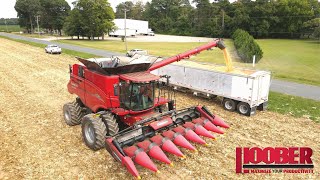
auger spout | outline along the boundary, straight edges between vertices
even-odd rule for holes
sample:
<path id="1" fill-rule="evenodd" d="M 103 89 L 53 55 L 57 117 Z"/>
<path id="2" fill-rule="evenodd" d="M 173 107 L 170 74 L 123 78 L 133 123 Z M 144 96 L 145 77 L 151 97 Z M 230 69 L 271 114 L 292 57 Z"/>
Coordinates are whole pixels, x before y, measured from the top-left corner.
<path id="1" fill-rule="evenodd" d="M 170 57 L 154 64 L 150 67 L 148 71 L 152 71 L 154 70 L 162 67 L 172 63 L 175 62 L 179 61 L 183 59 L 189 58 L 190 56 L 195 55 L 205 50 L 208 50 L 214 47 L 217 47 L 221 49 L 221 50 L 225 49 L 225 47 L 224 43 L 220 40 L 216 40 L 214 41 L 209 43 L 198 47 L 180 54 Z"/>

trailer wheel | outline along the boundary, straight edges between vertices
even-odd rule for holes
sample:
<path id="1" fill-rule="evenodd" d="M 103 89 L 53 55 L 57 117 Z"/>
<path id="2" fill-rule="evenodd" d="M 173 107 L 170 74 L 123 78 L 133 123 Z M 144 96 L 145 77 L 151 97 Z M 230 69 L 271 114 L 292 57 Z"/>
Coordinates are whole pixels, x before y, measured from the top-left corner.
<path id="1" fill-rule="evenodd" d="M 222 102 L 224 109 L 233 112 L 231 111 L 235 111 L 236 107 L 236 102 L 233 100 L 232 99 L 224 98 L 223 102 Z"/>
<path id="2" fill-rule="evenodd" d="M 84 115 L 82 108 L 77 101 L 73 101 L 75 102 L 65 104 L 63 107 L 63 113 L 64 119 L 67 125 L 72 126 L 73 126 L 77 125 L 81 123 L 81 120 Z"/>
<path id="3" fill-rule="evenodd" d="M 246 116 L 250 115 L 251 111 L 251 109 L 248 103 L 242 102 L 241 102 L 237 105 L 237 109 L 239 113 L 243 115 L 248 115 Z"/>
<path id="4" fill-rule="evenodd" d="M 119 129 L 119 128 L 116 118 L 110 113 L 108 112 L 102 115 L 102 119 L 104 122 L 106 126 L 107 131 L 107 135 L 110 136 L 112 136 L 118 133 Z"/>
<path id="5" fill-rule="evenodd" d="M 106 127 L 100 116 L 100 115 L 93 114 L 89 114 L 83 117 L 82 126 L 82 134 L 84 143 L 91 149 L 95 151 L 105 147 L 105 140 L 107 132 Z"/>

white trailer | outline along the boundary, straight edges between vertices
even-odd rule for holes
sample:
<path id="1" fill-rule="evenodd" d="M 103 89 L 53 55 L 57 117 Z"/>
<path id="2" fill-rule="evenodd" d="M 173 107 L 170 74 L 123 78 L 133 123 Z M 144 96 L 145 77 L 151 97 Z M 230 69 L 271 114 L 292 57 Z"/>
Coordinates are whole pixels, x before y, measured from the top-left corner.
<path id="1" fill-rule="evenodd" d="M 136 35 L 136 30 L 134 29 L 128 29 L 127 28 L 126 33 L 124 29 L 116 29 L 116 30 L 109 32 L 109 36 L 112 37 L 122 37 L 123 35 L 123 38 L 126 34 L 127 37 L 135 37 Z"/>
<path id="2" fill-rule="evenodd" d="M 139 34 L 148 35 L 150 30 L 149 29 L 149 25 L 148 21 L 136 20 L 130 19 L 126 19 L 126 28 L 128 29 L 132 29 L 136 30 L 136 34 Z M 125 29 L 125 19 L 114 19 L 114 21 L 113 21 L 115 25 L 118 29 Z"/>
<path id="3" fill-rule="evenodd" d="M 267 108 L 268 97 L 270 84 L 271 74 L 267 71 L 258 71 L 245 69 L 235 68 L 235 72 L 246 72 L 244 73 L 231 73 L 215 70 L 215 68 L 204 69 L 202 68 L 197 68 L 194 64 L 191 66 L 187 66 L 182 63 L 173 63 L 175 64 L 170 64 L 159 69 L 152 71 L 153 74 L 160 75 L 166 75 L 170 76 L 169 83 L 172 86 L 176 89 L 186 89 L 192 91 L 195 95 L 199 95 L 209 97 L 214 97 L 218 96 L 223 97 L 222 106 L 229 111 L 234 111 L 236 110 L 241 114 L 249 116 L 255 114 L 256 109 L 263 110 Z M 206 67 L 211 65 L 205 64 Z M 162 81 L 166 81 L 164 78 Z M 221 66 L 220 69 L 224 67 Z"/>

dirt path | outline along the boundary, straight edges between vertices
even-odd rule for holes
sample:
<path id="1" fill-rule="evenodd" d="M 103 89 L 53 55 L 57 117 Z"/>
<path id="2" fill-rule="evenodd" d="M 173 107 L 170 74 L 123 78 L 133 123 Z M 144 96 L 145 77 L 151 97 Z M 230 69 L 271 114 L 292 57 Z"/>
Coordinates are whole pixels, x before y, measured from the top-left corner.
<path id="1" fill-rule="evenodd" d="M 82 143 L 79 126 L 69 127 L 63 123 L 62 110 L 63 104 L 76 98 L 67 92 L 66 87 L 68 79 L 68 65 L 76 62 L 72 57 L 65 55 L 46 55 L 42 49 L 0 38 L 0 129 L 0 179 L 127 179 L 131 177 L 119 163 L 114 162 L 110 155 L 104 150 L 96 152 L 91 151 Z M 268 178 L 287 179 L 316 179 L 319 175 L 320 125 L 306 119 L 295 119 L 291 117 L 269 112 L 259 112 L 256 116 L 249 118 L 222 110 L 218 103 L 178 93 L 177 99 L 179 108 L 197 104 L 207 105 L 209 109 L 222 117 L 230 124 L 231 128 L 223 135 L 219 135 L 217 141 L 206 140 L 211 147 L 196 146 L 200 150 L 196 153 L 184 151 L 188 158 L 184 160 L 169 156 L 175 164 L 174 168 L 157 163 L 161 173 L 157 176 L 149 171 L 139 167 L 140 174 L 145 179 L 232 179 L 243 178 L 264 179 Z M 276 146 L 308 146 L 314 149 L 313 159 L 316 174 L 249 174 L 241 175 L 235 174 L 235 148 L 239 146 L 257 146 L 261 147 Z"/>

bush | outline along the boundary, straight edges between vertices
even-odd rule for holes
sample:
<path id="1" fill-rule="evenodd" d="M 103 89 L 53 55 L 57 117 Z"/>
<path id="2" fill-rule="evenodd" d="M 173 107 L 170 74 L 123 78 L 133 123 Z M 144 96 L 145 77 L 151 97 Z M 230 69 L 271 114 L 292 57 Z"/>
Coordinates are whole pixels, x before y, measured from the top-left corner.
<path id="1" fill-rule="evenodd" d="M 232 39 L 234 40 L 234 44 L 237 50 L 237 52 L 242 61 L 246 63 L 252 63 L 253 61 L 253 57 L 255 54 L 256 58 L 256 64 L 263 56 L 263 52 L 259 45 L 256 42 L 252 36 L 247 32 L 241 29 L 237 29 L 232 35 Z"/>

